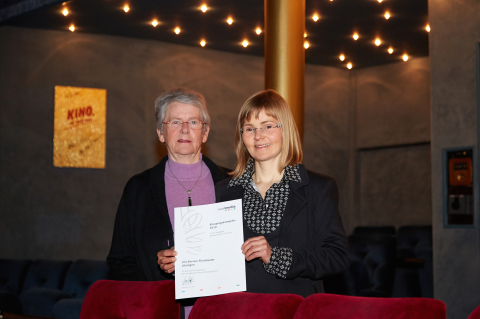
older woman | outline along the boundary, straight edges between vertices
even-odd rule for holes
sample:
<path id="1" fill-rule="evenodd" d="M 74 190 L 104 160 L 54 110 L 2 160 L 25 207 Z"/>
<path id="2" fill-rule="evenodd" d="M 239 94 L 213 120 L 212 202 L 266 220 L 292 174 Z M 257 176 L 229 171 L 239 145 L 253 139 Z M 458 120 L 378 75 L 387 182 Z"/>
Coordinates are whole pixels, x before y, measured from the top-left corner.
<path id="1" fill-rule="evenodd" d="M 243 224 L 245 241 L 241 248 L 246 260 L 247 291 L 263 293 L 292 293 L 306 297 L 314 293 L 323 292 L 322 278 L 342 272 L 347 269 L 349 262 L 346 236 L 338 210 L 338 192 L 335 180 L 331 177 L 307 170 L 301 163 L 303 155 L 299 134 L 289 107 L 284 99 L 273 90 L 257 92 L 245 102 L 240 111 L 237 122 L 235 140 L 235 149 L 238 161 L 231 179 L 223 181 L 216 185 L 216 197 L 218 202 L 241 198 L 243 202 Z"/>
<path id="2" fill-rule="evenodd" d="M 204 97 L 199 93 L 183 88 L 177 88 L 163 94 L 155 101 L 155 112 L 158 138 L 167 147 L 168 155 L 157 165 L 131 178 L 126 185 L 117 211 L 111 248 L 107 260 L 110 270 L 110 278 L 116 280 L 158 280 L 173 279 L 173 269 L 164 265 L 173 265 L 176 253 L 173 249 L 174 208 L 192 205 L 210 204 L 215 202 L 214 184 L 229 176 L 210 160 L 201 154 L 201 145 L 207 141 L 210 128 L 210 119 Z M 185 309 L 188 315 L 189 309 Z"/>

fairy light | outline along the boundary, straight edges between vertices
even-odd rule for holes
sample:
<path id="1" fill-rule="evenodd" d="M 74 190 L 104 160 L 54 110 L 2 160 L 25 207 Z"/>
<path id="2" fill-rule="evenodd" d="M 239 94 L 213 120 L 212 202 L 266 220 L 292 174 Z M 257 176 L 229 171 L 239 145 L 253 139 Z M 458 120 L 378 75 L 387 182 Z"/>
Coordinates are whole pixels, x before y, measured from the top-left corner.
<path id="1" fill-rule="evenodd" d="M 426 31 L 429 32 L 431 31 L 430 25 L 428 23 L 425 28 Z"/>
<path id="2" fill-rule="evenodd" d="M 243 40 L 242 45 L 246 48 L 249 44 L 248 40 L 244 39 L 246 40 Z"/>
<path id="3" fill-rule="evenodd" d="M 378 0 L 379 3 L 382 3 L 383 0 Z"/>
<path id="4" fill-rule="evenodd" d="M 382 42 L 381 43 L 381 39 L 377 37 L 375 40 L 375 42 L 374 42 L 376 46 L 380 46 Z"/>
<path id="5" fill-rule="evenodd" d="M 339 59 L 341 60 L 339 61 L 344 61 L 345 59 L 345 55 L 344 54 L 340 54 Z"/>
<path id="6" fill-rule="evenodd" d="M 318 14 L 316 13 L 315 13 L 312 18 L 316 23 L 319 19 L 320 18 Z"/>
<path id="7" fill-rule="evenodd" d="M 348 69 L 352 69 L 353 65 L 350 61 L 349 63 L 346 64 L 348 65 L 346 65 Z"/>
<path id="8" fill-rule="evenodd" d="M 304 38 L 307 38 L 307 34 L 308 33 L 304 32 Z"/>
<path id="9" fill-rule="evenodd" d="M 404 53 L 402 57 L 403 61 L 406 61 L 404 62 L 408 61 L 409 57 L 406 53 L 405 54 Z"/>
<path id="10" fill-rule="evenodd" d="M 227 23 L 230 25 L 232 25 L 233 21 L 233 18 L 232 17 L 228 17 L 227 19 Z"/>
<path id="11" fill-rule="evenodd" d="M 206 4 L 203 4 L 200 9 L 201 9 L 201 11 L 205 13 L 207 10 L 208 9 Z"/>
<path id="12" fill-rule="evenodd" d="M 310 45 L 308 41 L 305 41 L 304 44 L 304 48 L 307 49 L 311 46 Z"/>
<path id="13" fill-rule="evenodd" d="M 69 28 L 70 31 L 73 32 L 75 31 L 75 27 L 72 23 Z"/>
<path id="14" fill-rule="evenodd" d="M 67 16 L 69 12 L 67 8 L 65 8 L 62 12 L 63 15 L 66 16 Z"/>
<path id="15" fill-rule="evenodd" d="M 389 12 L 390 11 L 386 11 L 384 15 L 385 19 L 387 19 L 388 20 L 391 16 Z"/>
<path id="16" fill-rule="evenodd" d="M 359 39 L 359 35 L 356 31 L 353 35 L 353 38 L 355 41 Z"/>
<path id="17" fill-rule="evenodd" d="M 394 52 L 393 48 L 391 47 L 388 48 L 388 53 L 391 54 Z"/>
<path id="18" fill-rule="evenodd" d="M 255 31 L 257 35 L 260 35 L 262 33 L 262 29 L 259 27 L 257 27 Z"/>
<path id="19" fill-rule="evenodd" d="M 174 30 L 175 34 L 178 34 L 176 35 L 180 34 L 181 30 L 179 27 L 176 27 Z"/>
<path id="20" fill-rule="evenodd" d="M 206 42 L 203 38 L 200 42 L 200 44 L 203 48 L 206 44 Z"/>
<path id="21" fill-rule="evenodd" d="M 157 19 L 154 19 L 151 23 L 153 27 L 155 27 L 159 24 L 158 23 Z"/>
<path id="22" fill-rule="evenodd" d="M 125 6 L 124 5 L 123 10 L 127 13 L 130 9 L 130 8 L 126 3 Z"/>

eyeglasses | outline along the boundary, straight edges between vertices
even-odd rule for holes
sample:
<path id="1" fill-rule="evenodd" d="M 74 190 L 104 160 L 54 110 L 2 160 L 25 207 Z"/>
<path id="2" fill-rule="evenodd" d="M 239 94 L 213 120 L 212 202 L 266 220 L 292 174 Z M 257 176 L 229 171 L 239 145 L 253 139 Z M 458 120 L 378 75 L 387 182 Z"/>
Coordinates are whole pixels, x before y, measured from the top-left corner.
<path id="1" fill-rule="evenodd" d="M 192 120 L 184 122 L 179 120 L 174 120 L 170 122 L 161 122 L 164 124 L 168 124 L 170 128 L 170 129 L 175 130 L 181 129 L 182 128 L 184 123 L 188 123 L 187 124 L 190 129 L 201 129 L 204 124 L 208 124 L 207 123 L 199 120 Z"/>
<path id="2" fill-rule="evenodd" d="M 260 129 L 263 134 L 270 135 L 275 133 L 276 129 L 281 127 L 282 125 L 283 124 L 279 123 L 275 125 L 270 124 L 264 125 L 260 127 L 256 128 L 247 126 L 240 129 L 240 132 L 244 134 L 246 136 L 254 136 L 256 133 L 256 129 Z"/>

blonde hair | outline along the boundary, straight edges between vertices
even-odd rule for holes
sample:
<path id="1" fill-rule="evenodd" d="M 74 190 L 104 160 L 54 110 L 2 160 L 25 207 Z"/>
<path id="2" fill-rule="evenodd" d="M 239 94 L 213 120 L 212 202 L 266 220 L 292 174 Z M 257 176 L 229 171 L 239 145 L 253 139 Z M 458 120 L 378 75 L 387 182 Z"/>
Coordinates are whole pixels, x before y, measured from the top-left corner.
<path id="1" fill-rule="evenodd" d="M 299 133 L 294 119 L 290 109 L 285 99 L 274 90 L 270 90 L 261 91 L 254 94 L 244 103 L 240 110 L 237 121 L 234 144 L 235 152 L 237 156 L 237 163 L 235 168 L 231 175 L 236 178 L 242 175 L 245 171 L 247 164 L 251 157 L 243 142 L 241 129 L 245 123 L 253 116 L 258 119 L 259 114 L 262 110 L 269 116 L 274 118 L 281 123 L 282 139 L 282 148 L 278 165 L 278 170 L 280 174 L 286 166 L 293 166 L 303 162 L 303 151 Z"/>

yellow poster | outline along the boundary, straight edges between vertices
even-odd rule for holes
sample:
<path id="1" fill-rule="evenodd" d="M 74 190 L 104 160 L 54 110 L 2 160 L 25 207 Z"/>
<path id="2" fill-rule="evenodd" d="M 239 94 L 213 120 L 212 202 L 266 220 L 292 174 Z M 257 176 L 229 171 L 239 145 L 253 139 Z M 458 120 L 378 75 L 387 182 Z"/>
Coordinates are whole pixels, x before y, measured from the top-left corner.
<path id="1" fill-rule="evenodd" d="M 55 86 L 54 140 L 54 148 L 53 161 L 55 167 L 101 168 L 105 168 L 106 136 L 106 89 L 99 89 L 59 86 Z"/>

